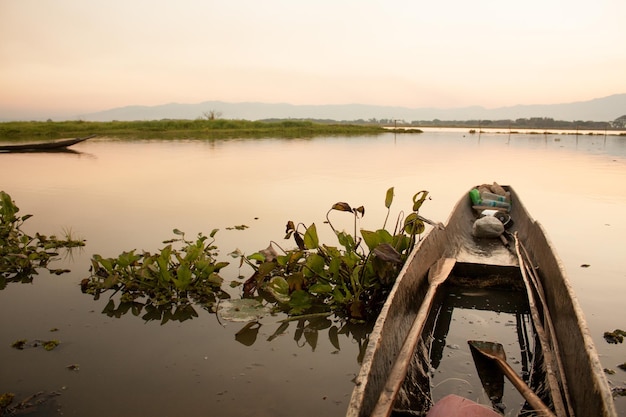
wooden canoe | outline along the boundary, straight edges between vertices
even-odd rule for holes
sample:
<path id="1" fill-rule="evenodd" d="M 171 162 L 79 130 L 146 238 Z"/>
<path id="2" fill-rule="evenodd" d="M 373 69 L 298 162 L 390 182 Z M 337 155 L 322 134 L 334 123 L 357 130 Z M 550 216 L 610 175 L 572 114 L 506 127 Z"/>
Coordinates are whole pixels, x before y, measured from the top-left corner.
<path id="1" fill-rule="evenodd" d="M 452 354 L 462 355 L 452 368 L 473 362 L 468 344 L 457 343 L 455 350 L 449 349 L 454 332 L 471 327 L 470 323 L 482 320 L 479 314 L 496 314 L 497 320 L 483 323 L 479 336 L 497 343 L 510 336 L 513 341 L 505 345 L 521 344 L 514 355 L 525 381 L 558 417 L 616 416 L 612 395 L 583 315 L 561 262 L 541 225 L 530 216 L 512 187 L 505 187 L 511 194 L 510 226 L 505 233 L 508 239 L 479 239 L 472 236 L 472 226 L 482 209 L 473 205 L 467 193 L 456 204 L 444 228 L 432 228 L 411 253 L 399 275 L 376 321 L 348 407 L 346 417 L 362 417 L 374 415 L 426 415 L 433 405 L 449 394 L 459 394 L 484 405 L 505 407 L 505 415 L 529 415 L 529 404 L 519 397 L 506 401 L 513 388 L 503 390 L 499 383 L 489 383 L 481 370 L 485 367 L 475 357 L 470 371 L 465 370 L 460 378 L 450 377 L 442 381 L 435 381 L 442 361 Z M 441 259 L 452 259 L 456 261 L 433 301 L 428 300 L 435 266 L 440 269 Z M 477 380 L 479 384 L 461 392 L 439 392 L 454 379 Z M 498 320 L 509 313 L 508 325 L 518 338 L 496 328 Z M 479 318 L 460 323 L 461 319 L 454 319 L 454 311 L 467 311 Z M 495 365 L 487 364 L 488 373 L 494 373 L 495 382 L 504 378 L 494 371 Z M 407 367 L 399 378 L 395 368 L 404 360 Z M 498 293 L 508 301 L 494 303 L 493 291 Z M 410 361 L 402 357 L 407 346 L 411 348 Z M 381 412 L 381 405 L 389 402 L 388 412 Z M 496 388 L 497 393 L 489 392 L 488 388 Z M 393 383 L 399 387 L 394 393 Z"/>
<path id="2" fill-rule="evenodd" d="M 76 144 L 87 140 L 96 136 L 97 135 L 90 135 L 90 136 L 53 141 L 30 143 L 24 143 L 5 145 L 0 145 L 0 152 L 26 152 L 47 151 L 63 149 Z"/>

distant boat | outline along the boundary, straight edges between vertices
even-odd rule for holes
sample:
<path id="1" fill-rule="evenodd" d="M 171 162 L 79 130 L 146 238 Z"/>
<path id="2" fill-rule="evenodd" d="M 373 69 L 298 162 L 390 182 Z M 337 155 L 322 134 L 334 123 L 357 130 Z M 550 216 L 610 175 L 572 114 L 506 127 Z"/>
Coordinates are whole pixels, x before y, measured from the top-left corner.
<path id="1" fill-rule="evenodd" d="M 0 152 L 29 152 L 44 151 L 64 149 L 68 147 L 87 140 L 96 136 L 95 134 L 89 136 L 77 138 L 43 142 L 14 144 L 6 145 L 0 145 Z"/>

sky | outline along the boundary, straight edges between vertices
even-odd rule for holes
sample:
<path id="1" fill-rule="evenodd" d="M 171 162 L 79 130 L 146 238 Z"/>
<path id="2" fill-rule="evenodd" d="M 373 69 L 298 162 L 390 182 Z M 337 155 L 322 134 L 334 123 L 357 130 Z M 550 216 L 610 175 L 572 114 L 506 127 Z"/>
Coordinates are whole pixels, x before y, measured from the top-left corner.
<path id="1" fill-rule="evenodd" d="M 447 108 L 477 105 L 490 108 L 523 104 L 553 104 L 583 101 L 626 92 L 626 0 L 526 0 L 522 2 L 487 0 L 261 0 L 0 0 L 0 119 L 70 116 L 130 105 L 151 105 L 210 101 L 309 104 L 355 104 Z"/>

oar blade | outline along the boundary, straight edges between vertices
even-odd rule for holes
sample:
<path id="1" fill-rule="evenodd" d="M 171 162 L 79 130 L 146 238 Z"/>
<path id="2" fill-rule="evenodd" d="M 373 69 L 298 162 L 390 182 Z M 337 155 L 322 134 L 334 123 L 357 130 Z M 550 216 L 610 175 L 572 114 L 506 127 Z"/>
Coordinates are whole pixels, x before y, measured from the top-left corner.
<path id="1" fill-rule="evenodd" d="M 471 348 L 476 352 L 481 354 L 491 359 L 498 360 L 506 361 L 506 354 L 503 347 L 501 343 L 484 341 L 471 340 L 467 342 Z"/>

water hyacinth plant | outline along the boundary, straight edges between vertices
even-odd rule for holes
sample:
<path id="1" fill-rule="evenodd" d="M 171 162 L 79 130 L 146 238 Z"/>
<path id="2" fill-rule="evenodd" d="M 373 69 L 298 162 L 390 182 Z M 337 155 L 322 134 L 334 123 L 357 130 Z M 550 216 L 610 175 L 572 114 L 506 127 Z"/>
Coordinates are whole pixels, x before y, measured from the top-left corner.
<path id="1" fill-rule="evenodd" d="M 116 258 L 105 258 L 99 255 L 92 256 L 91 277 L 82 280 L 81 287 L 83 293 L 92 294 L 96 300 L 103 293 L 111 291 L 111 297 L 117 293 L 121 293 L 118 306 L 112 297 L 102 313 L 118 318 L 130 310 L 135 316 L 142 314 L 145 321 L 160 320 L 162 324 L 171 320 L 182 321 L 198 316 L 192 304 L 198 304 L 209 312 L 215 312 L 217 299 L 229 297 L 221 288 L 223 279 L 218 273 L 229 263 L 216 261 L 217 248 L 214 244 L 214 237 L 218 230 L 213 230 L 208 237 L 199 232 L 196 241 L 187 240 L 180 230 L 174 229 L 173 233 L 181 237 L 165 241 L 166 246 L 158 252 L 153 254 L 148 252 L 138 253 L 134 250 L 122 253 Z M 171 244 L 180 244 L 181 248 L 177 249 Z"/>
<path id="2" fill-rule="evenodd" d="M 5 191 L 0 191 L 0 290 L 4 288 L 8 282 L 18 282 L 29 283 L 33 281 L 33 276 L 38 274 L 38 269 L 46 269 L 50 272 L 59 275 L 70 271 L 66 269 L 58 269 L 50 268 L 49 264 L 59 256 L 58 250 L 85 246 L 84 240 L 73 237 L 71 231 L 65 231 L 66 236 L 62 239 L 55 236 L 48 236 L 38 233 L 32 237 L 21 230 L 23 223 L 33 215 L 18 216 L 19 209 L 10 196 Z"/>
<path id="3" fill-rule="evenodd" d="M 399 215 L 394 228 L 390 233 L 386 228 L 395 189 L 391 188 L 386 193 L 385 203 L 387 215 L 382 228 L 374 231 L 360 230 L 360 236 L 357 232 L 358 219 L 364 217 L 365 207 L 352 208 L 348 203 L 340 202 L 333 205 L 326 215 L 327 222 L 337 238 L 338 246 L 320 244 L 316 225 L 305 226 L 291 221 L 287 222 L 285 239 L 294 239 L 297 248 L 285 250 L 273 241 L 266 249 L 247 256 L 240 255 L 241 265 L 246 264 L 253 268 L 254 272 L 243 284 L 243 297 L 253 297 L 258 294 L 277 304 L 290 315 L 313 314 L 320 312 L 331 312 L 351 319 L 362 320 L 376 316 L 405 260 L 425 230 L 424 219 L 417 213 L 428 196 L 428 191 L 421 191 L 414 196 L 412 211 L 408 216 Z M 336 230 L 329 217 L 331 212 L 349 212 L 354 218 L 354 234 Z M 275 246 L 282 252 L 277 252 Z"/>

